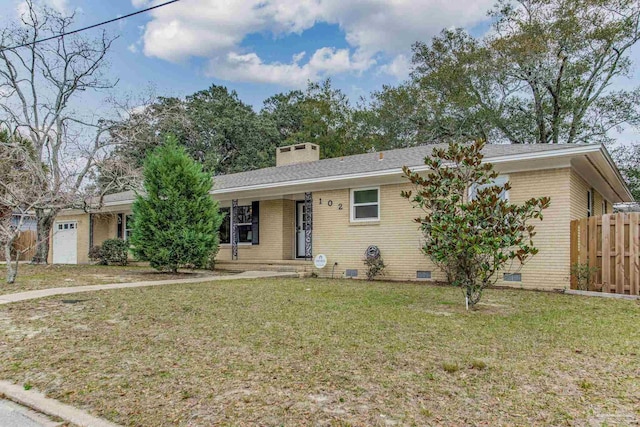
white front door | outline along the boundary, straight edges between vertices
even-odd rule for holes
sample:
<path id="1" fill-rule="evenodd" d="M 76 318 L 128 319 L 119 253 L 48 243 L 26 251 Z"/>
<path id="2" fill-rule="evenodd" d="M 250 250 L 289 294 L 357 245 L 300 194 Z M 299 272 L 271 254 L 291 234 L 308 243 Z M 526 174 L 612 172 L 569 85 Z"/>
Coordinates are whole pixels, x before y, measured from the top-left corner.
<path id="1" fill-rule="evenodd" d="M 297 202 L 296 205 L 296 257 L 305 257 L 305 250 L 306 246 L 305 241 L 305 231 L 304 226 L 306 218 L 306 215 L 304 202 Z"/>
<path id="2" fill-rule="evenodd" d="M 57 222 L 54 224 L 53 237 L 53 264 L 77 264 L 77 224 L 74 220 L 67 222 Z"/>

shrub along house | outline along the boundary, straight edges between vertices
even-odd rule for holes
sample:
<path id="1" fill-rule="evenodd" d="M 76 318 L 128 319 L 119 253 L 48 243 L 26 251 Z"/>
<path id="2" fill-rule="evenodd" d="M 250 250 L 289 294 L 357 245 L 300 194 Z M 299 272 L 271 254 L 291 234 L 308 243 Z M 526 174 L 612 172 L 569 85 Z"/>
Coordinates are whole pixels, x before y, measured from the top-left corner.
<path id="1" fill-rule="evenodd" d="M 215 266 L 226 269 L 278 268 L 317 273 L 321 277 L 365 277 L 364 252 L 370 244 L 378 247 L 386 265 L 385 278 L 396 280 L 443 279 L 442 275 L 421 252 L 421 235 L 413 218 L 421 214 L 400 196 L 401 189 L 411 189 L 401 169 L 405 164 L 416 171 L 425 170 L 423 159 L 431 153 L 432 145 L 320 160 L 319 146 L 309 143 L 277 148 L 277 166 L 253 171 L 214 177 L 213 197 L 219 200 L 221 209 L 228 214 L 220 230 L 222 244 Z M 541 251 L 520 270 L 506 272 L 498 284 L 532 288 L 561 288 L 570 286 L 570 220 L 612 212 L 612 204 L 631 201 L 632 197 L 605 148 L 599 145 L 541 145 L 487 145 L 484 149 L 485 161 L 493 163 L 502 180 L 508 180 L 513 188 L 503 196 L 513 203 L 520 203 L 532 197 L 550 196 L 551 203 L 542 222 L 535 223 L 537 232 L 534 242 Z M 107 196 L 103 208 L 93 213 L 66 211 L 56 219 L 52 236 L 51 259 L 52 263 L 88 263 L 88 249 L 108 238 L 128 238 L 131 208 L 134 197 L 132 191 Z M 318 253 L 327 256 L 327 266 L 317 270 L 311 261 Z"/>

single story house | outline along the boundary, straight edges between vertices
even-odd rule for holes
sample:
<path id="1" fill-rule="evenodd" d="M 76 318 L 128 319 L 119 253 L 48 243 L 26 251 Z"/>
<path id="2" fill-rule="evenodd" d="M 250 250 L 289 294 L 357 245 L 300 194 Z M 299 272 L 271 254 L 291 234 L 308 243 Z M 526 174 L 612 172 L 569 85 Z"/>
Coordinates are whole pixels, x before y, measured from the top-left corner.
<path id="1" fill-rule="evenodd" d="M 214 187 L 211 193 L 228 215 L 221 229 L 221 248 L 217 258 L 217 266 L 228 269 L 265 268 L 295 268 L 324 277 L 348 277 L 361 278 L 365 276 L 364 253 L 371 244 L 378 247 L 386 265 L 385 278 L 396 280 L 440 280 L 444 277 L 421 252 L 421 235 L 413 219 L 420 214 L 399 192 L 412 188 L 400 169 L 406 165 L 417 171 L 426 171 L 423 159 L 431 154 L 432 145 L 319 160 L 319 146 L 309 143 L 277 148 L 277 166 L 258 170 L 214 177 Z M 551 289 L 569 287 L 570 273 L 570 220 L 612 212 L 612 204 L 632 201 L 632 196 L 605 147 L 598 145 L 496 145 L 484 147 L 485 161 L 492 163 L 502 179 L 510 181 L 512 188 L 505 196 L 513 203 L 520 203 L 532 197 L 549 196 L 552 204 L 545 212 L 543 221 L 536 223 L 537 232 L 534 241 L 540 251 L 521 270 L 505 273 L 498 284 L 529 288 Z M 133 192 L 123 192 L 106 197 L 103 208 L 95 212 L 65 211 L 57 217 L 52 235 L 51 258 L 52 263 L 87 263 L 89 248 L 108 238 L 129 238 Z M 327 262 L 325 268 L 316 268 L 311 260 L 319 254 L 325 255 Z"/>

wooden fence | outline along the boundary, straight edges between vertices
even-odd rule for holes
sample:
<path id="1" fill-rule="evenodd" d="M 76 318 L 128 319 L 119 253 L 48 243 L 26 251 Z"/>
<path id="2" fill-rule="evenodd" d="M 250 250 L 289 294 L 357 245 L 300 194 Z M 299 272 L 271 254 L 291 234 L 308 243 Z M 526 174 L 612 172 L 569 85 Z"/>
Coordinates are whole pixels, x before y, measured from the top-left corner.
<path id="1" fill-rule="evenodd" d="M 596 290 L 600 288 L 604 292 L 636 295 L 640 295 L 640 213 L 618 213 L 592 217 L 571 221 L 571 265 L 577 263 L 586 264 L 597 269 L 594 280 Z M 577 288 L 577 279 L 572 276 L 571 285 L 573 289 Z"/>
<path id="2" fill-rule="evenodd" d="M 37 239 L 37 235 L 36 231 L 30 230 L 26 230 L 21 232 L 19 237 L 14 243 L 14 248 L 19 254 L 19 260 L 23 261 L 26 260 L 31 260 L 35 254 L 35 251 Z"/>

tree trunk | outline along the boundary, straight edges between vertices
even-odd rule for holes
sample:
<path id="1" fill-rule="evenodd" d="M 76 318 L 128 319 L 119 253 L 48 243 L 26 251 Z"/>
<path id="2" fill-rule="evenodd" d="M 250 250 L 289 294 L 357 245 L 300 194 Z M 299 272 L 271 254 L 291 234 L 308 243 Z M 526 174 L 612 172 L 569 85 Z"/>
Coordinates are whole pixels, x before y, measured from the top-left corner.
<path id="1" fill-rule="evenodd" d="M 55 216 L 55 212 L 47 212 L 43 209 L 36 209 L 37 229 L 37 235 L 36 250 L 31 262 L 34 264 L 48 264 L 48 259 L 51 227 L 52 227 Z"/>
<path id="2" fill-rule="evenodd" d="M 13 284 L 16 278 L 18 270 L 18 262 L 19 256 L 16 255 L 16 261 L 15 266 L 12 265 L 12 261 L 11 252 L 13 244 L 15 240 L 15 237 L 5 243 L 4 247 L 6 266 L 7 270 L 6 277 L 6 284 Z"/>

